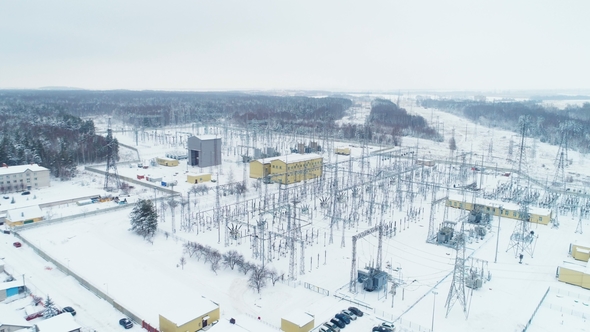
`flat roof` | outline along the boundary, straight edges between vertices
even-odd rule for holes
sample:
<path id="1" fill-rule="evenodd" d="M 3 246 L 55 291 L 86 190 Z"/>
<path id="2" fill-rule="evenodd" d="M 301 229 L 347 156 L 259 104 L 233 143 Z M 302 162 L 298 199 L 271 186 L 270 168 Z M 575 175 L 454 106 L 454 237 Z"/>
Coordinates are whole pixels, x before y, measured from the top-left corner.
<path id="1" fill-rule="evenodd" d="M 324 158 L 321 155 L 313 153 L 308 153 L 310 154 L 292 154 L 281 156 L 276 157 L 274 160 L 280 160 L 286 163 L 298 162 L 316 159 L 320 158 Z"/>
<path id="2" fill-rule="evenodd" d="M 20 165 L 14 166 L 0 167 L 0 175 L 16 174 L 25 172 L 26 170 L 30 170 L 34 172 L 37 171 L 41 171 L 48 170 L 47 168 L 40 166 L 37 164 L 30 164 L 26 165 Z"/>
<path id="3" fill-rule="evenodd" d="M 30 206 L 8 210 L 7 213 L 6 219 L 12 222 L 16 221 L 32 219 L 33 218 L 43 217 L 45 213 L 43 213 L 38 205 L 33 205 L 35 206 Z"/>
<path id="4" fill-rule="evenodd" d="M 65 314 L 60 314 L 37 323 L 36 324 L 40 332 L 59 332 L 72 331 L 81 328 L 81 325 L 74 320 L 73 316 L 67 313 L 63 313 Z"/>
<path id="5" fill-rule="evenodd" d="M 488 206 L 490 207 L 499 208 L 501 207 L 510 210 L 517 211 L 521 208 L 518 204 L 510 202 L 505 202 L 497 201 L 476 197 L 475 200 L 475 204 Z M 542 208 L 531 206 L 528 207 L 529 213 L 545 216 L 551 214 L 551 209 Z M 465 201 L 462 195 L 456 194 L 449 194 L 449 199 L 457 201 L 464 201 L 467 203 L 473 202 L 471 195 L 465 195 Z"/>
<path id="6" fill-rule="evenodd" d="M 164 317 L 179 326 L 183 325 L 199 317 L 209 313 L 218 308 L 219 306 L 210 300 L 203 297 L 199 298 L 191 299 L 191 305 L 189 308 L 188 306 L 178 307 L 173 305 L 161 307 L 161 311 L 160 315 Z"/>
<path id="7" fill-rule="evenodd" d="M 197 135 L 193 137 L 196 137 L 201 140 L 206 140 L 221 139 L 221 137 L 217 135 Z"/>
<path id="8" fill-rule="evenodd" d="M 23 280 L 20 278 L 15 279 L 17 280 L 6 282 L 0 282 L 0 290 L 5 290 L 17 287 L 21 287 L 24 286 Z"/>
<path id="9" fill-rule="evenodd" d="M 187 176 L 193 176 L 197 177 L 197 176 L 212 175 L 209 173 L 193 173 L 189 172 L 188 174 L 187 172 Z"/>
<path id="10" fill-rule="evenodd" d="M 0 303 L 0 326 L 5 325 L 10 325 L 20 327 L 30 327 L 33 325 L 28 322 L 13 309 L 8 306 L 8 305 L 4 303 Z"/>
<path id="11" fill-rule="evenodd" d="M 313 320 L 314 320 L 314 317 L 307 313 L 298 311 L 293 311 L 295 312 L 290 312 L 284 317 L 282 317 L 283 319 L 295 324 L 300 327 L 304 326 Z"/>

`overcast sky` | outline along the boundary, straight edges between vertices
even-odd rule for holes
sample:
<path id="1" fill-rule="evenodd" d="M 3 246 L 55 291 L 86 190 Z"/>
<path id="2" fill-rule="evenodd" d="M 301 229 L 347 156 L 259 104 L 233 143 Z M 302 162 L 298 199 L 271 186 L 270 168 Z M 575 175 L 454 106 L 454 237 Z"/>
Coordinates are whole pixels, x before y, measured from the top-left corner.
<path id="1" fill-rule="evenodd" d="M 0 0 L 0 88 L 33 88 L 49 86 L 62 86 L 92 89 L 186 89 L 195 90 L 258 89 L 318 89 L 352 91 L 396 91 L 400 89 L 590 89 L 590 0 L 521 1 L 447 0 L 418 1 L 324 0 L 262 0 L 80 1 L 10 1 Z"/>

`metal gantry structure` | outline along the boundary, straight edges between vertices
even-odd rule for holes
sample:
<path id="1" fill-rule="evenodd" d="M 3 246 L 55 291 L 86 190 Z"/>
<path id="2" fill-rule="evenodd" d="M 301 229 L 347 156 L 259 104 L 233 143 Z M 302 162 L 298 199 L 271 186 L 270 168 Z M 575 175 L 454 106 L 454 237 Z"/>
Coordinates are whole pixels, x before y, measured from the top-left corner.
<path id="1" fill-rule="evenodd" d="M 112 135 L 111 123 L 111 119 L 109 117 L 108 121 L 108 125 L 106 141 L 107 154 L 106 159 L 106 167 L 104 185 L 104 191 L 118 191 L 121 187 L 121 183 L 120 178 L 118 174 L 116 163 L 115 148 L 115 141 Z"/>
<path id="2" fill-rule="evenodd" d="M 449 313 L 456 302 L 459 302 L 463 309 L 463 311 L 467 316 L 467 305 L 465 291 L 465 265 L 466 261 L 465 252 L 465 244 L 464 221 L 462 221 L 460 234 L 457 236 L 460 237 L 456 242 L 456 246 L 455 251 L 456 255 L 453 273 L 453 278 L 446 302 L 446 317 L 448 317 Z"/>

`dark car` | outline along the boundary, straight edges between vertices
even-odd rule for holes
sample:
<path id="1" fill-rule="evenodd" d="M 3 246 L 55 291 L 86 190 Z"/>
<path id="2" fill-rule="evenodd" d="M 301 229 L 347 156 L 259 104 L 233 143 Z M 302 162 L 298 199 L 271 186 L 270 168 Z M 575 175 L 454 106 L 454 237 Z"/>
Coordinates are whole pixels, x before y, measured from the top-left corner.
<path id="1" fill-rule="evenodd" d="M 127 318 L 123 318 L 119 320 L 119 324 L 125 328 L 125 329 L 129 329 L 133 327 L 133 322 Z"/>
<path id="2" fill-rule="evenodd" d="M 20 194 L 22 195 L 30 195 L 30 191 L 25 191 Z"/>
<path id="3" fill-rule="evenodd" d="M 13 245 L 14 247 L 19 248 L 23 245 L 21 243 L 17 241 L 18 242 L 14 242 Z"/>
<path id="4" fill-rule="evenodd" d="M 341 313 L 339 313 L 335 315 L 335 317 L 342 321 L 346 324 L 350 324 L 351 321 L 349 317 Z"/>
<path id="5" fill-rule="evenodd" d="M 331 322 L 335 325 L 339 327 L 340 328 L 345 328 L 346 324 L 342 321 L 336 318 L 332 318 L 330 321 Z"/>
<path id="6" fill-rule="evenodd" d="M 71 314 L 73 316 L 77 315 L 76 314 L 76 310 L 69 306 L 67 306 L 63 308 L 62 309 L 63 312 L 67 312 Z"/>
<path id="7" fill-rule="evenodd" d="M 350 307 L 347 309 L 356 315 L 356 316 L 361 317 L 363 316 L 363 312 L 357 308 L 355 307 Z"/>

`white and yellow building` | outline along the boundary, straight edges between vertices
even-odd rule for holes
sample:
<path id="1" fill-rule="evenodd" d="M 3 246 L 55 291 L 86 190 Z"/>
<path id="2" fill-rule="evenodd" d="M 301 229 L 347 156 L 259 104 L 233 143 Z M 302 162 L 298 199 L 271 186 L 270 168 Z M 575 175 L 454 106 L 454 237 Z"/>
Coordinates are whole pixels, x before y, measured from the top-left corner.
<path id="1" fill-rule="evenodd" d="M 306 313 L 300 312 L 292 312 L 287 315 L 281 319 L 281 331 L 288 332 L 307 332 L 311 331 L 314 327 L 314 317 Z"/>
<path id="2" fill-rule="evenodd" d="M 30 206 L 8 210 L 6 213 L 5 221 L 8 226 L 19 226 L 44 220 L 44 214 L 38 205 L 33 205 L 35 206 Z"/>
<path id="3" fill-rule="evenodd" d="M 455 194 L 451 194 L 447 199 L 446 206 L 471 211 L 477 209 L 484 213 L 496 216 L 500 216 L 508 218 L 521 220 L 520 213 L 520 208 L 517 204 L 504 202 L 500 202 L 476 197 L 474 201 L 468 194 L 464 200 L 461 195 Z M 549 209 L 534 207 L 529 207 L 529 222 L 546 225 L 551 221 L 552 211 Z"/>
<path id="4" fill-rule="evenodd" d="M 210 182 L 211 180 L 211 174 L 209 173 L 197 173 L 199 174 L 193 173 L 187 173 L 187 182 L 189 183 L 196 184 L 206 182 Z"/>
<path id="5" fill-rule="evenodd" d="M 175 332 L 198 331 L 202 330 L 206 328 L 219 320 L 220 316 L 220 309 L 218 304 L 205 298 L 196 298 L 190 303 L 193 305 L 187 306 L 180 306 L 174 309 L 168 307 L 165 311 L 159 315 L 159 330 L 162 332 Z"/>
<path id="6" fill-rule="evenodd" d="M 291 154 L 277 157 L 255 160 L 250 162 L 250 178 L 267 178 L 272 182 L 289 184 L 319 177 L 323 174 L 323 157 L 317 154 Z"/>
<path id="7" fill-rule="evenodd" d="M 0 192 L 3 193 L 15 192 L 41 188 L 50 186 L 50 170 L 36 164 L 12 166 L 3 165 L 0 169 Z"/>
<path id="8" fill-rule="evenodd" d="M 157 156 L 156 161 L 159 165 L 171 167 L 174 167 L 179 165 L 179 161 L 175 159 L 164 157 L 158 157 Z"/>

